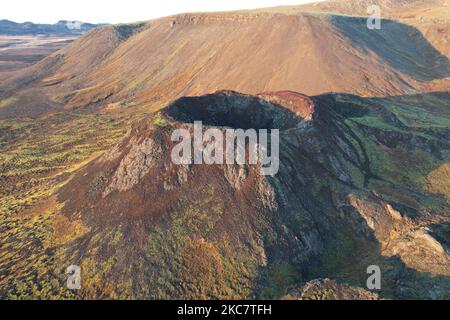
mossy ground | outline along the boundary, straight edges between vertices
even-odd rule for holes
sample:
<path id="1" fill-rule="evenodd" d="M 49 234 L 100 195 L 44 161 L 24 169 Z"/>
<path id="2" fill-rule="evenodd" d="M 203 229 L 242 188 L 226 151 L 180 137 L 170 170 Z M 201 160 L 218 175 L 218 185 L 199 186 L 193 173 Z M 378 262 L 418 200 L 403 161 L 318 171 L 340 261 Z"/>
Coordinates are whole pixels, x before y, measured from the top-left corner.
<path id="1" fill-rule="evenodd" d="M 45 299 L 72 298 L 73 294 L 65 290 L 65 263 L 61 261 L 64 252 L 60 250 L 61 244 L 83 233 L 83 225 L 71 222 L 59 214 L 60 204 L 51 199 L 53 192 L 70 177 L 71 173 L 112 145 L 123 135 L 126 118 L 121 116 L 92 114 L 81 112 L 65 112 L 52 115 L 44 119 L 21 119 L 0 121 L 0 206 L 0 298 L 41 298 Z"/>

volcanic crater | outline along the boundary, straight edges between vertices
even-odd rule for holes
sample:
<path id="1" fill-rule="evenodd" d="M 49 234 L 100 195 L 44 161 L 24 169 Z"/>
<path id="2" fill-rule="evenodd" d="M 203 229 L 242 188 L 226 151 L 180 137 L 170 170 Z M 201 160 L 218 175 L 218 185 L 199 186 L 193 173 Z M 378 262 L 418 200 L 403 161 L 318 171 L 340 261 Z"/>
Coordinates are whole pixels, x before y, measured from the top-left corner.
<path id="1" fill-rule="evenodd" d="M 193 123 L 200 120 L 205 126 L 228 127 L 236 129 L 274 129 L 285 130 L 297 127 L 301 123 L 305 120 L 310 120 L 314 109 L 314 104 L 310 98 L 304 95 L 292 92 L 279 92 L 265 93 L 255 96 L 243 94 L 231 91 L 219 91 L 213 94 L 196 97 L 184 97 L 177 100 L 162 111 L 167 117 L 177 122 L 186 123 Z"/>

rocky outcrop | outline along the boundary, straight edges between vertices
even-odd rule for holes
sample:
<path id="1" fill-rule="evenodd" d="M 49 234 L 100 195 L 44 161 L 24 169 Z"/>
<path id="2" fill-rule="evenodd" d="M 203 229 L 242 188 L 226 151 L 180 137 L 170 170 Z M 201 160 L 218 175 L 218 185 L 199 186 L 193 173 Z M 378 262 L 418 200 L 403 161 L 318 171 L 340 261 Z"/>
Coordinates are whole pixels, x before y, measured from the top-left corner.
<path id="1" fill-rule="evenodd" d="M 320 96 L 312 98 L 290 92 L 271 93 L 251 96 L 230 91 L 221 91 L 211 95 L 179 99 L 157 114 L 152 115 L 135 124 L 119 144 L 76 174 L 59 192 L 59 199 L 64 205 L 63 212 L 68 218 L 81 219 L 93 233 L 88 234 L 69 250 L 70 254 L 83 259 L 84 250 L 92 250 L 94 262 L 117 258 L 117 252 L 134 257 L 135 274 L 148 275 L 141 279 L 131 279 L 133 283 L 156 282 L 163 270 L 170 270 L 171 278 L 149 293 L 132 290 L 135 297 L 205 297 L 205 287 L 212 293 L 210 297 L 224 297 L 221 293 L 224 288 L 230 293 L 226 297 L 264 297 L 270 292 L 280 298 L 292 284 L 274 289 L 272 274 L 294 274 L 304 282 L 326 275 L 333 275 L 344 282 L 347 278 L 364 288 L 366 267 L 375 263 L 387 272 L 383 276 L 382 297 L 411 296 L 410 286 L 418 286 L 422 297 L 437 296 L 446 290 L 447 279 L 437 284 L 425 277 L 418 277 L 415 272 L 427 272 L 443 277 L 449 275 L 449 256 L 444 247 L 427 227 L 437 217 L 445 222 L 445 213 L 423 214 L 418 203 L 426 204 L 422 191 L 404 185 L 381 170 L 378 158 L 387 146 L 380 144 L 378 138 L 385 130 L 386 124 L 412 136 L 417 135 L 415 130 L 389 116 L 374 100 L 367 100 L 353 96 Z M 193 136 L 193 121 L 203 121 L 203 130 L 214 128 L 221 132 L 230 128 L 280 129 L 279 171 L 274 176 L 264 176 L 260 170 L 260 163 L 239 165 L 215 164 L 209 165 L 189 164 L 177 165 L 171 161 L 171 151 L 175 144 L 170 138 L 174 129 L 185 129 Z M 376 299 L 377 295 L 329 280 L 318 280 L 306 284 L 303 288 L 291 293 L 290 298 L 307 299 Z M 121 229 L 121 240 L 112 246 L 97 240 L 100 235 L 105 238 Z M 426 151 L 429 137 L 423 137 L 423 143 L 403 145 L 407 150 Z M 400 196 L 384 191 L 388 182 L 408 191 Z M 118 264 L 106 281 L 120 277 L 122 269 L 128 267 L 124 262 Z M 379 135 L 369 135 L 364 117 L 384 124 L 370 127 Z M 239 293 L 242 285 L 230 289 L 226 281 L 245 283 L 246 294 Z M 179 279 L 184 279 L 182 289 L 175 289 Z M 138 263 L 143 256 L 151 263 Z M 436 144 L 442 150 L 447 145 Z"/>
<path id="2" fill-rule="evenodd" d="M 108 196 L 111 192 L 116 191 L 122 192 L 129 190 L 134 186 L 138 184 L 141 179 L 148 173 L 150 169 L 158 159 L 162 151 L 160 146 L 156 146 L 151 138 L 148 138 L 138 143 L 135 141 L 130 141 L 130 149 L 128 153 L 121 161 L 114 175 L 110 184 L 108 185 L 103 193 L 103 197 Z"/>
<path id="3" fill-rule="evenodd" d="M 306 283 L 302 288 L 293 291 L 284 298 L 288 300 L 292 299 L 301 300 L 380 300 L 377 294 L 361 288 L 357 288 L 346 285 L 339 284 L 330 279 L 318 279 Z"/>

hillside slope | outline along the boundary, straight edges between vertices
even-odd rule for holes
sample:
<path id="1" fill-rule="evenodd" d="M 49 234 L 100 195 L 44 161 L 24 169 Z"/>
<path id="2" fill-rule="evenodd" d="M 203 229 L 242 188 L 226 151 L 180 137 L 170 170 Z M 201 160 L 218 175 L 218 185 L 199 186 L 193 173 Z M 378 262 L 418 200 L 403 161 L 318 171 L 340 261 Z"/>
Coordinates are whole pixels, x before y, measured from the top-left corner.
<path id="1" fill-rule="evenodd" d="M 381 30 L 367 30 L 365 19 L 319 13 L 250 12 L 207 14 L 187 14 L 164 18 L 134 25 L 110 26 L 91 32 L 81 39 L 18 76 L 0 87 L 0 92 L 4 97 L 16 94 L 20 96 L 29 94 L 26 90 L 31 89 L 50 104 L 66 108 L 76 108 L 113 103 L 147 105 L 157 108 L 178 97 L 210 93 L 223 89 L 231 89 L 251 94 L 267 91 L 292 90 L 312 95 L 328 92 L 342 92 L 368 96 L 395 95 L 433 89 L 433 85 L 446 86 L 450 72 L 450 61 L 440 53 L 413 27 L 395 21 L 385 21 Z M 34 106 L 19 102 L 4 106 L 1 110 L 0 117 L 16 116 L 15 108 L 31 110 Z"/>
<path id="2" fill-rule="evenodd" d="M 121 142 L 80 169 L 66 175 L 63 183 L 48 198 L 19 216 L 23 224 L 33 223 L 34 240 L 17 246 L 18 236 L 10 225 L 16 218 L 4 219 L 2 242 L 9 244 L 2 248 L 0 265 L 7 269 L 0 281 L 0 294 L 7 297 L 22 296 L 94 298 L 280 298 L 313 279 L 328 278 L 357 287 L 365 287 L 367 265 L 377 264 L 384 270 L 381 298 L 448 298 L 450 283 L 448 225 L 450 221 L 447 189 L 439 188 L 448 176 L 433 174 L 448 163 L 450 154 L 449 132 L 448 94 L 436 94 L 366 99 L 351 95 L 323 95 L 309 98 L 292 92 L 266 93 L 259 96 L 252 96 L 226 91 L 200 97 L 182 98 L 134 125 Z M 280 169 L 276 177 L 262 176 L 258 165 L 174 165 L 170 159 L 171 145 L 170 136 L 175 128 L 191 128 L 193 119 L 199 119 L 199 115 L 204 115 L 205 127 L 280 128 Z M 83 289 L 75 295 L 59 284 L 64 278 L 66 264 L 81 265 L 83 270 Z M 38 286 L 32 291 L 23 282 Z M 6 175 L 4 182 L 14 178 Z"/>
<path id="3" fill-rule="evenodd" d="M 448 35 L 450 28 L 450 1 L 446 0 L 335 0 L 333 1 L 326 1 L 311 5 L 302 6 L 300 10 L 319 10 L 327 12 L 332 12 L 350 15 L 354 15 L 367 16 L 367 8 L 372 5 L 378 5 L 381 9 L 381 14 L 383 19 L 393 19 L 417 28 L 432 45 L 440 52 L 450 58 L 450 47 Z M 299 7 L 295 8 L 290 8 L 290 10 L 299 10 Z"/>

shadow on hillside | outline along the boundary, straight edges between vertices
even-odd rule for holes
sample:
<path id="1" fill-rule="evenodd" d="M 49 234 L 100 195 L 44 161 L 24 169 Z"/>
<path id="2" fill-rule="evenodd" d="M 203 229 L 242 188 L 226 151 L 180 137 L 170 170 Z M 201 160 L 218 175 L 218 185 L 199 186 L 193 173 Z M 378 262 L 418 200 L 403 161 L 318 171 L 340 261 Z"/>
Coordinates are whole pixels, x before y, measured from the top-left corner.
<path id="1" fill-rule="evenodd" d="M 326 94 L 312 98 L 316 105 L 314 124 L 320 133 L 318 140 L 311 140 L 309 148 L 304 144 L 297 146 L 280 144 L 280 173 L 292 188 L 282 190 L 282 197 L 289 200 L 287 206 L 281 207 L 278 214 L 293 233 L 300 239 L 305 231 L 297 220 L 303 211 L 311 216 L 325 246 L 324 251 L 317 256 L 312 264 L 297 265 L 294 259 L 279 247 L 269 254 L 269 265 L 261 274 L 273 273 L 272 269 L 284 261 L 291 260 L 303 283 L 319 278 L 328 278 L 365 289 L 368 276 L 365 271 L 369 265 L 380 265 L 382 272 L 382 289 L 379 293 L 381 298 L 412 299 L 448 299 L 450 292 L 450 277 L 417 271 L 405 265 L 399 256 L 386 257 L 382 255 L 380 243 L 375 237 L 371 228 L 358 212 L 347 211 L 344 199 L 351 194 L 362 195 L 375 195 L 376 199 L 383 200 L 412 220 L 423 218 L 424 208 L 432 208 L 433 214 L 444 215 L 449 209 L 445 195 L 427 193 L 425 189 L 411 182 L 419 176 L 425 175 L 448 160 L 444 154 L 450 150 L 448 138 L 450 113 L 447 106 L 450 96 L 447 92 L 432 93 L 380 98 L 363 98 L 346 94 Z M 358 186 L 336 172 L 336 160 L 328 161 L 331 157 L 341 159 L 355 166 L 364 176 L 364 182 Z M 281 290 L 276 290 L 279 298 L 299 283 L 289 283 Z M 446 235 L 446 227 L 433 226 L 433 231 Z M 425 265 L 422 257 L 418 255 L 417 265 Z M 295 158 L 297 165 L 293 165 L 285 155 Z M 291 207 L 293 203 L 298 206 L 293 214 Z M 324 183 L 317 192 L 318 181 Z M 383 157 L 386 150 L 388 157 Z M 380 225 L 381 231 L 386 226 Z M 445 243 L 440 237 L 435 238 Z M 312 146 L 318 145 L 318 150 Z"/>
<path id="2" fill-rule="evenodd" d="M 448 58 L 437 51 L 417 29 L 411 26 L 391 20 L 382 20 L 380 30 L 371 30 L 367 28 L 367 18 L 352 17 L 336 15 L 331 15 L 331 22 L 358 47 L 374 52 L 396 69 L 419 81 L 428 81 L 445 78 L 450 76 L 450 62 Z"/>
<path id="3" fill-rule="evenodd" d="M 334 280 L 339 283 L 361 288 L 378 294 L 381 299 L 403 299 L 446 300 L 450 299 L 450 277 L 443 275 L 435 275 L 431 273 L 418 271 L 406 266 L 399 256 L 383 256 L 378 241 L 373 239 L 368 247 L 377 246 L 376 250 L 370 252 L 370 260 L 363 251 L 348 252 L 342 255 L 340 259 L 348 265 L 334 271 L 329 267 L 326 262 L 318 260 L 309 267 L 304 279 L 304 283 L 320 278 L 329 278 Z M 379 266 L 381 271 L 381 290 L 368 290 L 367 285 L 367 280 L 371 274 L 367 274 L 367 268 L 372 265 Z M 332 247 L 327 250 L 337 250 Z M 368 242 L 367 239 L 361 242 Z M 360 242 L 359 246 L 363 246 Z"/>
<path id="4" fill-rule="evenodd" d="M 335 229 L 327 235 L 327 243 L 323 254 L 313 259 L 313 263 L 308 267 L 302 282 L 306 282 L 320 278 L 330 278 L 340 283 L 367 289 L 367 279 L 371 275 L 367 273 L 367 268 L 372 265 L 380 266 L 381 273 L 381 290 L 375 290 L 371 292 L 379 294 L 380 298 L 393 299 L 450 299 L 450 277 L 445 275 L 433 274 L 429 272 L 422 272 L 407 266 L 399 255 L 387 256 L 382 254 L 381 246 L 372 231 L 368 235 L 358 234 L 351 222 L 342 219 L 334 220 Z M 360 218 L 359 223 L 367 230 L 371 230 L 364 219 Z M 351 240 L 350 242 L 342 241 L 342 238 Z M 418 261 L 424 257 L 417 256 Z"/>

